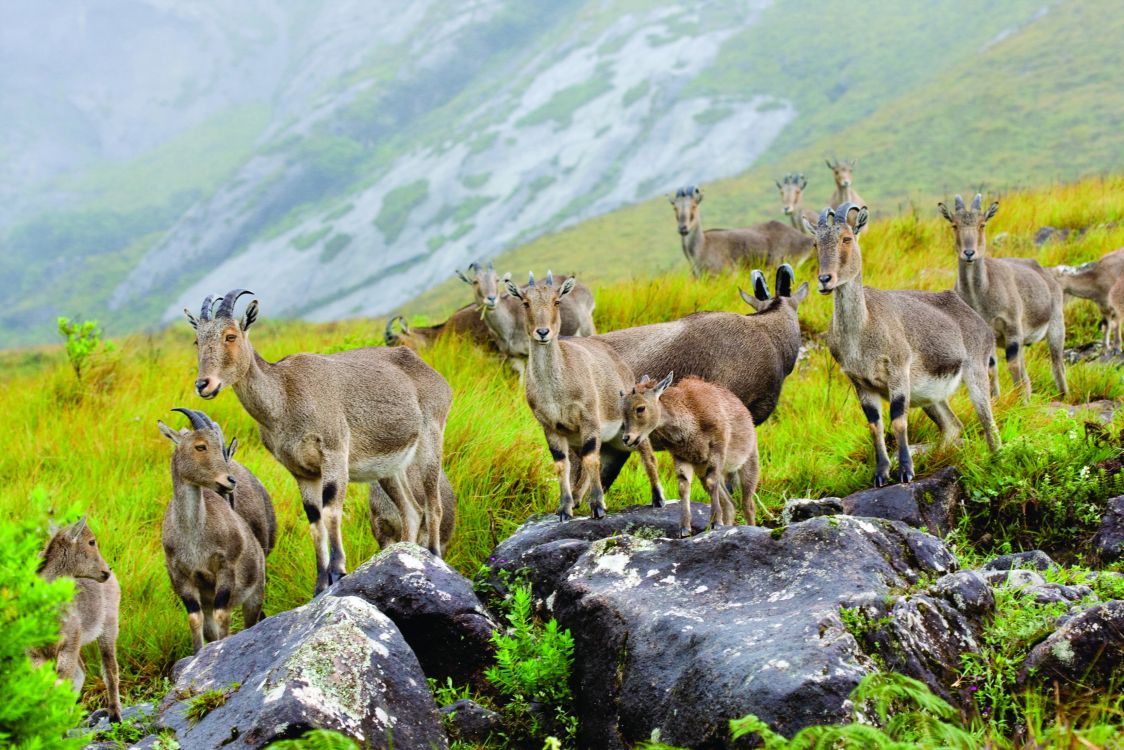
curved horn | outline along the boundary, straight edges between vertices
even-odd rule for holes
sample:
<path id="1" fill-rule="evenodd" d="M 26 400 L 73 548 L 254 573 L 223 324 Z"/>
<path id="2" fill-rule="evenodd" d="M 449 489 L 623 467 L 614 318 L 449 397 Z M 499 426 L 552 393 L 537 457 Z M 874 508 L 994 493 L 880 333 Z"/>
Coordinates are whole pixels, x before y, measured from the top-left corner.
<path id="1" fill-rule="evenodd" d="M 548 270 L 546 278 L 546 285 L 549 287 L 553 287 L 553 275 L 551 270 Z"/>
<path id="2" fill-rule="evenodd" d="M 536 286 L 535 285 L 535 281 L 533 273 L 533 271 L 529 272 L 529 278 L 528 285 L 532 287 Z"/>
<path id="3" fill-rule="evenodd" d="M 487 268 L 489 272 L 494 272 L 494 264 L 492 260 L 489 260 L 487 264 Z"/>
<path id="4" fill-rule="evenodd" d="M 776 292 L 779 297 L 792 297 L 792 288 L 794 281 L 794 272 L 791 265 L 784 263 L 778 269 L 776 275 Z"/>
<path id="5" fill-rule="evenodd" d="M 201 307 L 199 320 L 204 321 L 211 320 L 213 317 L 213 313 L 214 295 L 208 295 L 204 300 Z"/>
<path id="6" fill-rule="evenodd" d="M 388 346 L 393 346 L 398 339 L 398 335 L 394 333 L 393 327 L 394 321 L 398 319 L 401 316 L 393 316 L 387 320 L 384 333 L 384 343 Z"/>
<path id="7" fill-rule="evenodd" d="M 860 206 L 848 201 L 839 206 L 834 213 L 834 224 L 841 224 L 846 223 L 850 211 L 855 210 L 860 210 Z"/>
<path id="8" fill-rule="evenodd" d="M 982 194 L 977 193 L 973 199 L 971 206 L 972 209 L 977 211 L 981 210 L 982 206 Z"/>
<path id="9" fill-rule="evenodd" d="M 191 409 L 180 407 L 174 407 L 172 411 L 180 412 L 187 416 L 190 421 L 192 428 L 196 430 L 214 429 L 214 423 L 205 414 Z"/>
<path id="10" fill-rule="evenodd" d="M 820 213 L 818 221 L 819 226 L 825 227 L 830 225 L 835 214 L 834 210 L 830 207 L 826 207 Z"/>
<path id="11" fill-rule="evenodd" d="M 249 294 L 252 296 L 253 292 L 245 289 L 234 289 L 227 293 L 221 298 L 221 302 L 216 313 L 216 317 L 228 317 L 233 318 L 234 314 L 234 307 L 239 297 Z"/>
<path id="12" fill-rule="evenodd" d="M 955 210 L 961 211 L 965 209 L 965 204 L 961 196 L 957 194 L 954 199 Z"/>
<path id="13" fill-rule="evenodd" d="M 770 297 L 768 286 L 764 275 L 760 270 L 754 269 L 751 274 L 751 280 L 754 292 L 754 296 L 761 301 L 767 301 Z"/>

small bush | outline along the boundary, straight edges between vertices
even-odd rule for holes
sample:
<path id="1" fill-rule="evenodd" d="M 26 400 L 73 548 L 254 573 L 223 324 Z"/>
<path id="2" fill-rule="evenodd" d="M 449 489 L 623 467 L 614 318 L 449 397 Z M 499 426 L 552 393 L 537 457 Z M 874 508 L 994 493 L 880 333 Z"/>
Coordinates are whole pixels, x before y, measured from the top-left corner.
<path id="1" fill-rule="evenodd" d="M 59 317 L 57 321 L 58 331 L 65 341 L 67 357 L 77 379 L 81 381 L 84 370 L 89 360 L 95 353 L 102 342 L 99 324 L 95 321 L 72 322 L 69 318 Z M 112 345 L 107 341 L 103 351 L 112 351 Z"/>
<path id="2" fill-rule="evenodd" d="M 69 684 L 56 684 L 57 676 L 51 663 L 34 669 L 27 655 L 28 650 L 47 646 L 58 639 L 59 614 L 74 594 L 73 580 L 61 579 L 48 583 L 36 574 L 40 541 L 32 526 L 0 523 L 0 632 L 4 633 L 0 641 L 0 746 L 20 749 L 51 750 L 82 747 L 85 737 L 66 738 L 66 734 L 82 719 L 76 695 Z"/>
<path id="3" fill-rule="evenodd" d="M 572 746 L 577 727 L 577 719 L 570 714 L 572 696 L 569 685 L 569 678 L 573 663 L 573 639 L 568 630 L 560 630 L 556 621 L 552 619 L 544 624 L 536 623 L 532 613 L 532 594 L 529 586 L 519 585 L 512 589 L 508 600 L 510 633 L 495 633 L 492 638 L 496 648 L 496 663 L 486 671 L 485 676 L 508 701 L 501 709 L 508 737 L 546 741 L 549 735 L 561 736 L 566 747 Z"/>

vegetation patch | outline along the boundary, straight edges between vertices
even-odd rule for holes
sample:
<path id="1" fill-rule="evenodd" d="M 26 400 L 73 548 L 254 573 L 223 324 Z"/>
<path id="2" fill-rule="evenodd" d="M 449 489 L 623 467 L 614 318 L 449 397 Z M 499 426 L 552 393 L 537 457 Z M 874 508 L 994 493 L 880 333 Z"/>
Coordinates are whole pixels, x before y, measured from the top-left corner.
<path id="1" fill-rule="evenodd" d="M 378 215 L 374 221 L 374 225 L 382 231 L 388 243 L 392 243 L 396 241 L 408 222 L 410 213 L 428 197 L 429 183 L 427 179 L 422 179 L 400 186 L 390 191 L 385 195 Z"/>
<path id="2" fill-rule="evenodd" d="M 341 233 L 335 235 L 327 241 L 320 255 L 321 264 L 329 262 L 340 254 L 345 249 L 350 245 L 352 238 L 351 234 Z"/>
<path id="3" fill-rule="evenodd" d="M 185 717 L 193 723 L 197 723 L 213 711 L 225 705 L 231 695 L 240 689 L 240 683 L 235 682 L 230 684 L 225 688 L 213 689 L 196 695 L 189 700 L 184 712 Z"/>
<path id="4" fill-rule="evenodd" d="M 303 251 L 308 249 L 315 245 L 325 238 L 332 230 L 332 226 L 325 226 L 296 236 L 291 239 L 290 243 L 295 249 Z"/>

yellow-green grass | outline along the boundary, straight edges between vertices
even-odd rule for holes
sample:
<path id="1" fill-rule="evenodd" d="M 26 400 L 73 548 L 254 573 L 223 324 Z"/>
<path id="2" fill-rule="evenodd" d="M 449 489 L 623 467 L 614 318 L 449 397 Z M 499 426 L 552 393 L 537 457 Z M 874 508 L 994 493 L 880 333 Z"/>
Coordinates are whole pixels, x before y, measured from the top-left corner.
<path id="1" fill-rule="evenodd" d="M 126 692 L 141 694 L 155 690 L 176 659 L 191 653 L 185 617 L 168 584 L 160 543 L 160 522 L 171 492 L 169 473 L 170 444 L 156 431 L 157 418 L 180 424 L 172 406 L 205 409 L 241 445 L 238 458 L 260 477 L 273 496 L 279 522 L 279 541 L 268 562 L 267 615 L 305 603 L 312 591 L 314 558 L 295 482 L 261 445 L 254 424 L 231 392 L 204 403 L 193 392 L 196 364 L 191 332 L 185 321 L 159 334 L 121 338 L 116 351 L 101 358 L 79 385 L 57 350 L 6 353 L 0 384 L 0 412 L 5 416 L 5 448 L 0 454 L 0 514 L 43 517 L 48 509 L 85 511 L 123 586 L 122 629 L 119 652 Z M 448 339 L 423 354 L 451 383 L 456 395 L 445 439 L 445 466 L 458 494 L 458 525 L 447 559 L 465 574 L 473 573 L 491 550 L 495 536 L 502 539 L 532 513 L 554 510 L 557 490 L 543 436 L 524 403 L 517 377 L 492 355 L 467 342 Z M 759 428 L 762 471 L 759 518 L 770 523 L 787 497 L 842 495 L 869 484 L 871 473 L 868 431 L 850 387 L 819 340 L 831 317 L 831 299 L 813 294 L 800 309 L 809 351 L 787 382 L 777 412 Z M 1124 179 L 1113 178 L 1006 196 L 990 231 L 1009 234 L 996 253 L 1032 255 L 1047 263 L 1087 261 L 1124 244 Z M 738 297 L 737 285 L 748 286 L 748 273 L 694 280 L 683 265 L 651 277 L 638 267 L 635 279 L 597 287 L 596 324 L 602 330 L 672 319 L 699 310 L 748 310 Z M 866 283 L 882 287 L 945 289 L 953 284 L 955 264 L 950 231 L 928 211 L 874 221 L 862 236 Z M 1027 353 L 1035 392 L 1030 405 L 1019 402 L 1001 365 L 1004 393 L 995 404 L 1002 437 L 1010 447 L 1075 433 L 1080 421 L 1056 416 L 1047 406 L 1055 395 L 1044 344 Z M 272 361 L 297 351 L 327 352 L 381 339 L 382 321 L 360 320 L 321 325 L 270 320 L 268 298 L 251 336 L 261 354 Z M 961 393 L 952 404 L 968 428 L 962 446 L 930 452 L 916 461 L 919 475 L 953 462 L 979 477 L 993 465 L 966 397 Z M 1124 396 L 1119 370 L 1102 364 L 1077 364 L 1069 366 L 1070 403 Z M 364 486 L 349 488 L 344 538 L 350 563 L 353 567 L 377 550 L 368 527 Z M 634 460 L 608 495 L 609 511 L 650 498 L 642 473 Z M 1029 238 L 1041 224 L 1073 227 L 1108 224 L 1073 242 L 1055 244 L 1036 252 Z M 1096 310 L 1087 302 L 1069 304 L 1070 343 L 1096 339 Z M 911 411 L 913 443 L 934 442 L 937 432 L 918 410 Z M 797 268 L 798 282 L 815 277 L 814 259 Z M 97 684 L 89 681 L 87 699 L 99 700 Z M 553 267 L 566 268 L 566 256 L 559 256 Z"/>

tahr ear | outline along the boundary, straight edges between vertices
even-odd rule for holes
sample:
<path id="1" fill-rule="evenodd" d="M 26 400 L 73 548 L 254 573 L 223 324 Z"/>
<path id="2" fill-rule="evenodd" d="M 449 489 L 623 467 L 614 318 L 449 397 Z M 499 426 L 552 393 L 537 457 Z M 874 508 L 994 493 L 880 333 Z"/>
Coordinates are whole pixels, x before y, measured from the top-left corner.
<path id="1" fill-rule="evenodd" d="M 557 296 L 560 298 L 570 293 L 574 288 L 576 284 L 576 278 L 570 275 L 562 285 Z"/>
<path id="2" fill-rule="evenodd" d="M 693 198 L 696 205 L 702 203 L 704 195 L 702 189 L 696 189 Z"/>
<path id="3" fill-rule="evenodd" d="M 804 282 L 797 288 L 796 292 L 792 295 L 791 299 L 798 305 L 804 301 L 807 297 L 809 292 L 809 286 L 808 282 Z"/>
<path id="4" fill-rule="evenodd" d="M 989 221 L 997 212 L 999 208 L 999 202 L 995 200 L 989 207 L 984 217 L 984 221 Z"/>
<path id="5" fill-rule="evenodd" d="M 860 234 L 867 224 L 869 217 L 869 210 L 864 206 L 859 209 L 853 228 L 854 235 Z"/>
<path id="6" fill-rule="evenodd" d="M 942 216 L 951 223 L 954 223 L 954 219 L 951 213 L 947 207 L 943 202 L 938 202 L 938 209 Z"/>
<path id="7" fill-rule="evenodd" d="M 509 282 L 512 276 L 512 272 L 508 272 L 503 275 L 503 276 L 500 281 L 504 283 L 505 283 Z"/>
<path id="8" fill-rule="evenodd" d="M 801 219 L 803 225 L 806 231 L 810 234 L 815 235 L 815 225 L 810 222 L 806 217 L 802 216 Z"/>
<path id="9" fill-rule="evenodd" d="M 68 536 L 71 542 L 77 542 L 82 533 L 87 528 L 87 517 L 84 515 L 71 526 L 68 532 Z"/>
<path id="10" fill-rule="evenodd" d="M 676 197 L 671 194 L 667 194 L 666 196 L 670 204 L 674 206 L 676 201 Z"/>
<path id="11" fill-rule="evenodd" d="M 458 278 L 465 283 L 471 285 L 473 282 L 458 269 L 454 272 Z"/>
<path id="12" fill-rule="evenodd" d="M 226 450 L 226 459 L 228 460 L 232 459 L 237 449 L 238 445 L 237 438 L 235 437 L 231 439 L 231 440 Z"/>
<path id="13" fill-rule="evenodd" d="M 744 302 L 756 311 L 759 311 L 766 304 L 762 301 L 758 300 L 739 287 L 739 294 Z"/>
<path id="14" fill-rule="evenodd" d="M 198 326 L 198 322 L 194 315 L 186 308 L 184 308 L 184 312 L 192 328 L 197 330 Z"/>
<path id="15" fill-rule="evenodd" d="M 158 420 L 158 427 L 161 433 L 175 444 L 178 445 L 182 437 L 181 433 L 172 429 L 160 420 Z"/>
<path id="16" fill-rule="evenodd" d="M 509 294 L 519 299 L 524 299 L 524 298 L 518 287 L 509 279 L 505 279 L 505 286 Z"/>
<path id="17" fill-rule="evenodd" d="M 674 371 L 671 371 L 658 383 L 654 390 L 655 397 L 659 398 L 662 394 L 671 384 L 674 378 Z"/>
<path id="18" fill-rule="evenodd" d="M 247 307 L 243 315 L 241 323 L 241 330 L 246 331 L 255 322 L 258 316 L 259 306 L 258 300 L 253 299 Z"/>
<path id="19" fill-rule="evenodd" d="M 775 183 L 778 189 L 783 190 L 783 187 L 780 181 L 776 180 L 775 179 Z"/>

